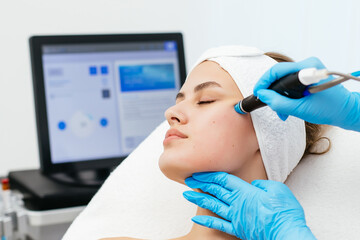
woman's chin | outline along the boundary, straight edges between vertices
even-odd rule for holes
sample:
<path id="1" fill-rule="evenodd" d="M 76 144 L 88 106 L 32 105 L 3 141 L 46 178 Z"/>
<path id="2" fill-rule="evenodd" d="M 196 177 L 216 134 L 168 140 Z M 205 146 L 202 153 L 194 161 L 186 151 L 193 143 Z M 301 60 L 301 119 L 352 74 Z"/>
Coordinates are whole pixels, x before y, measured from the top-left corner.
<path id="1" fill-rule="evenodd" d="M 183 184 L 185 184 L 185 180 L 187 177 L 183 174 L 179 174 L 179 171 L 171 170 L 169 168 L 165 167 L 163 169 L 160 165 L 160 169 L 165 176 L 169 179 L 176 182 Z"/>
<path id="2" fill-rule="evenodd" d="M 192 174 L 186 172 L 180 168 L 175 166 L 172 164 L 165 161 L 161 161 L 163 160 L 160 157 L 159 163 L 159 167 L 162 173 L 169 179 L 185 185 L 185 180 L 186 178 L 191 176 Z"/>

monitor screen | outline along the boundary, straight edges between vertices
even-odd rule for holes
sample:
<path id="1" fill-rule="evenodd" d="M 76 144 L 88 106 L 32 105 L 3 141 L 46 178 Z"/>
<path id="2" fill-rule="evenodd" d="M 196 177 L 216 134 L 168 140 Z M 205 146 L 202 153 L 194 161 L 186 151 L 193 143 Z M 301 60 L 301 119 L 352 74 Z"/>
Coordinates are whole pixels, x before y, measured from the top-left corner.
<path id="1" fill-rule="evenodd" d="M 34 88 L 42 90 L 34 93 L 43 95 L 42 100 L 35 101 L 38 114 L 42 115 L 37 118 L 38 128 L 38 134 L 47 135 L 42 137 L 41 158 L 48 165 L 59 165 L 69 163 L 111 159 L 123 159 L 141 143 L 164 118 L 164 113 L 167 108 L 174 104 L 175 97 L 183 82 L 185 74 L 182 42 L 175 38 L 164 35 L 164 39 L 149 36 L 144 38 L 145 34 L 142 39 L 120 40 L 116 43 L 114 35 L 111 42 L 106 42 L 106 36 L 102 41 L 62 42 L 46 41 L 37 44 L 38 50 L 41 55 L 40 66 L 42 73 L 34 75 Z M 45 134 L 44 129 L 40 124 L 45 124 L 47 129 Z M 33 48 L 32 54 L 36 53 Z"/>

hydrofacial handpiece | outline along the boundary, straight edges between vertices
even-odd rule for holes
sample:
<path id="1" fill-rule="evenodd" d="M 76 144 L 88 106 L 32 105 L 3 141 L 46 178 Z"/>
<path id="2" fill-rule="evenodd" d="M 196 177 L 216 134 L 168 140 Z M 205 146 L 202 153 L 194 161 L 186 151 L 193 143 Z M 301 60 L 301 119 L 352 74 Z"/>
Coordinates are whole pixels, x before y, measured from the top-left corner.
<path id="1" fill-rule="evenodd" d="M 315 68 L 308 68 L 292 74 L 290 74 L 274 82 L 270 85 L 268 89 L 271 89 L 283 95 L 291 98 L 298 99 L 308 95 L 322 91 L 337 85 L 351 79 L 353 80 L 360 81 L 360 71 L 354 72 L 350 74 L 346 74 L 338 72 L 332 71 L 327 71 L 326 69 L 318 70 Z M 245 114 L 262 107 L 266 106 L 266 104 L 262 102 L 256 97 L 254 95 L 250 95 L 235 105 L 236 112 Z M 325 83 L 316 85 L 320 80 L 328 78 L 331 75 L 340 76 Z"/>
<path id="2" fill-rule="evenodd" d="M 272 89 L 278 93 L 287 97 L 297 99 L 301 98 L 310 94 L 308 90 L 308 86 L 315 83 L 319 82 L 320 80 L 328 78 L 328 73 L 326 69 L 320 70 L 315 69 L 317 68 L 307 68 L 291 74 L 285 76 L 279 79 L 271 84 L 268 89 Z M 261 101 L 254 95 L 250 95 L 235 105 L 237 111 L 245 114 L 262 107 L 267 105 Z"/>

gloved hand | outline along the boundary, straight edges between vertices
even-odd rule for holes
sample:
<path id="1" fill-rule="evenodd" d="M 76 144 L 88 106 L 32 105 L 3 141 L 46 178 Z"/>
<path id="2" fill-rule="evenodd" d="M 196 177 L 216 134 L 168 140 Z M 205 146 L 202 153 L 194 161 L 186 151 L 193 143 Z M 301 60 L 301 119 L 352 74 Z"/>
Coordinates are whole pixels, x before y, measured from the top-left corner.
<path id="1" fill-rule="evenodd" d="M 267 89 L 271 84 L 273 82 L 284 76 L 301 70 L 301 69 L 314 67 L 318 69 L 324 69 L 325 67 L 319 59 L 312 57 L 297 63 L 293 62 L 284 62 L 276 64 L 263 75 L 255 86 L 254 89 L 254 95 L 277 112 L 280 118 L 285 121 L 289 114 L 312 123 L 333 125 L 352 130 L 360 131 L 360 93 L 351 92 L 346 89 L 342 85 L 338 85 L 323 91 L 298 99 L 291 99 L 281 95 L 271 90 Z M 329 80 L 329 79 L 320 82 L 319 84 Z"/>
<path id="2" fill-rule="evenodd" d="M 189 191 L 185 191 L 183 195 L 189 201 L 213 212 L 222 218 L 207 216 L 196 216 L 191 219 L 196 223 L 211 228 L 219 230 L 243 239 L 296 239 L 311 240 L 315 238 L 306 224 L 303 209 L 290 190 L 287 186 L 279 182 L 267 180 L 255 180 L 250 184 L 233 175 L 222 172 L 214 172 L 210 173 L 195 173 L 192 177 L 186 178 L 185 183 L 192 188 L 197 188 L 210 194 Z"/>

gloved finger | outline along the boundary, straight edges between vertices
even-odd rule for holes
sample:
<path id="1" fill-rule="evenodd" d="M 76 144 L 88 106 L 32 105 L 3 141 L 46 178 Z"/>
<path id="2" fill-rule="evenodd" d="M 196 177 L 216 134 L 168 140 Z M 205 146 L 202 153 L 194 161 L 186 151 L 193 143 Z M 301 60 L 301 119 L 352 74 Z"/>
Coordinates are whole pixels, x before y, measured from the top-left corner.
<path id="1" fill-rule="evenodd" d="M 256 84 L 253 91 L 255 96 L 258 96 L 258 91 L 261 89 L 266 89 L 275 81 L 287 75 L 292 73 L 297 72 L 305 68 L 311 68 L 324 69 L 325 67 L 321 61 L 317 58 L 315 57 L 311 57 L 306 59 L 299 62 L 281 62 L 276 64 L 266 72 L 264 74 L 259 80 Z"/>
<path id="2" fill-rule="evenodd" d="M 191 177 L 190 177 L 186 179 L 185 182 L 189 187 L 193 188 L 197 188 L 202 190 L 203 191 L 215 196 L 215 197 L 229 205 L 230 205 L 231 201 L 230 199 L 231 197 L 231 192 L 228 190 L 216 184 L 211 183 L 207 183 L 198 181 Z"/>
<path id="3" fill-rule="evenodd" d="M 262 180 L 258 179 L 260 180 L 255 180 L 251 182 L 252 185 L 257 187 L 261 189 L 266 192 L 268 191 L 269 186 L 273 185 L 274 183 L 274 181 L 268 180 Z"/>
<path id="4" fill-rule="evenodd" d="M 322 62 L 321 62 L 319 58 L 315 57 L 310 57 L 301 61 L 297 62 L 296 63 L 298 67 L 298 71 L 305 68 L 309 68 L 324 69 L 326 68 Z"/>
<path id="5" fill-rule="evenodd" d="M 276 190 L 276 195 L 280 196 L 278 195 L 281 193 L 279 192 L 284 193 L 289 196 L 293 196 L 293 195 L 290 189 L 284 184 L 280 182 L 269 180 L 253 180 L 251 184 L 265 191 L 266 192 L 274 192 L 272 191 Z"/>
<path id="6" fill-rule="evenodd" d="M 253 91 L 255 96 L 257 96 L 257 91 L 261 89 L 266 89 L 275 81 L 287 75 L 298 71 L 298 68 L 295 62 L 282 62 L 276 64 L 264 73 L 257 83 L 256 84 Z"/>
<path id="7" fill-rule="evenodd" d="M 278 113 L 277 112 L 278 117 L 283 121 L 286 121 L 289 116 L 289 115 Z"/>
<path id="8" fill-rule="evenodd" d="M 252 185 L 233 175 L 223 172 L 202 172 L 200 173 L 195 173 L 192 175 L 194 179 L 202 182 L 213 183 L 217 184 L 231 191 L 238 190 L 251 191 Z"/>
<path id="9" fill-rule="evenodd" d="M 279 94 L 271 90 L 263 89 L 264 90 L 259 90 L 258 95 L 259 99 L 265 103 L 271 108 L 275 111 L 279 110 L 276 105 L 278 102 L 282 102 L 283 105 L 285 102 L 286 101 L 282 101 L 283 97 Z M 278 112 L 276 112 L 278 116 L 282 121 L 286 121 L 289 115 Z M 274 104 L 274 101 L 278 101 L 276 102 Z M 285 99 L 288 100 L 290 99 Z"/>
<path id="10" fill-rule="evenodd" d="M 296 99 L 290 99 L 286 97 L 281 95 L 275 91 L 266 89 L 263 89 L 258 91 L 258 97 L 261 101 L 265 103 L 275 111 L 282 114 L 286 113 L 287 115 L 292 113 L 293 110 L 297 108 L 300 103 L 298 103 L 302 100 Z"/>
<path id="11" fill-rule="evenodd" d="M 236 236 L 235 230 L 230 222 L 226 221 L 225 220 L 210 216 L 196 216 L 192 218 L 192 222 L 193 221 L 198 224 L 206 227 L 214 229 L 219 230 L 226 233 L 231 235 Z"/>
<path id="12" fill-rule="evenodd" d="M 196 189 L 200 189 L 204 183 L 196 180 L 192 177 L 189 177 L 185 179 L 185 184 L 191 188 Z"/>
<path id="13" fill-rule="evenodd" d="M 224 203 L 216 198 L 210 195 L 204 193 L 200 193 L 193 191 L 186 191 L 182 194 L 187 200 L 199 206 L 199 207 L 207 209 L 213 212 L 219 216 L 225 219 L 230 220 L 232 215 L 229 211 L 229 206 Z"/>

